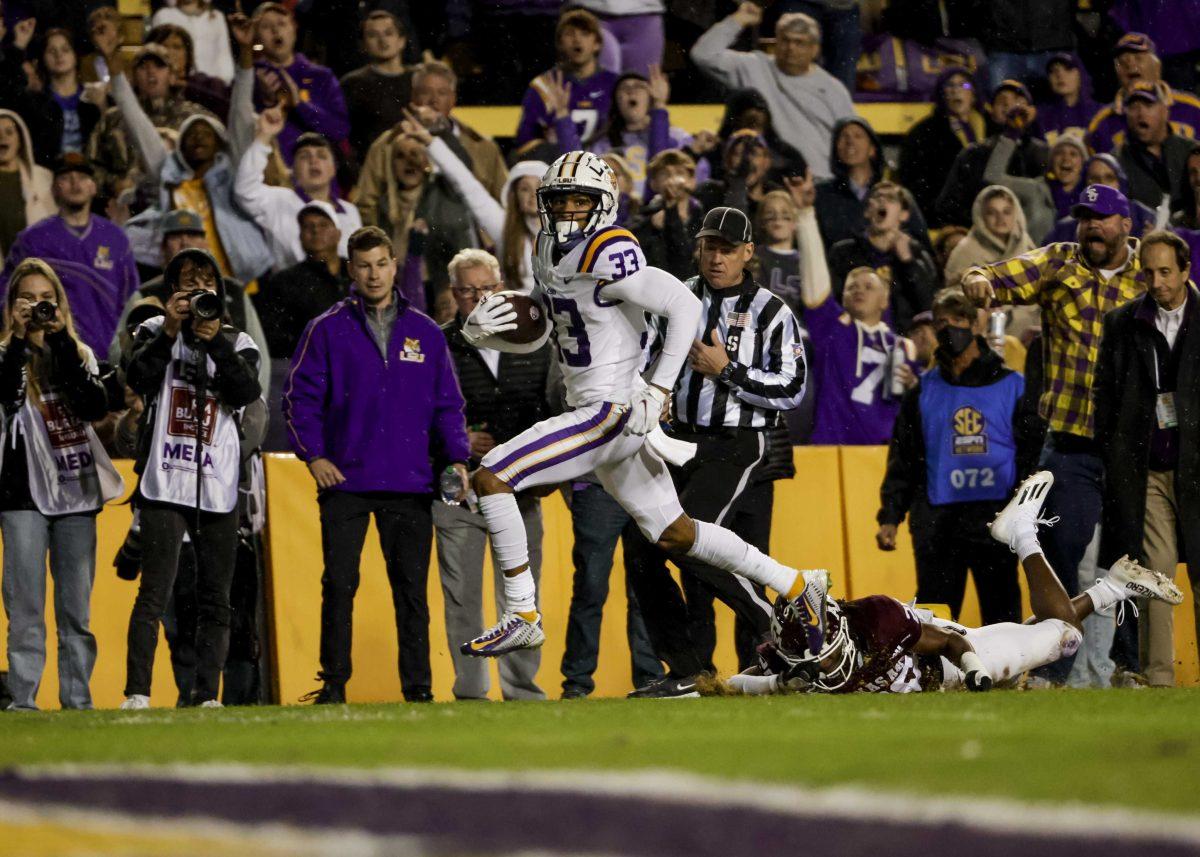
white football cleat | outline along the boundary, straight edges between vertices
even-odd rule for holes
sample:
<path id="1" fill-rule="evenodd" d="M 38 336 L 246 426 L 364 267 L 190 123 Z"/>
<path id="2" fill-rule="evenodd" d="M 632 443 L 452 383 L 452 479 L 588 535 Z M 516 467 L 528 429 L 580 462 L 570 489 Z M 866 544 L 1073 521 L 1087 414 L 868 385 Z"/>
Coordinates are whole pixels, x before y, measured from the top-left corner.
<path id="1" fill-rule="evenodd" d="M 128 696 L 120 706 L 120 710 L 145 710 L 151 708 L 149 696 L 133 694 L 135 695 Z"/>
<path id="2" fill-rule="evenodd" d="M 1051 526 L 1059 521 L 1057 517 L 1050 519 L 1040 519 L 1039 516 L 1054 480 L 1053 474 L 1048 471 L 1039 471 L 1026 479 L 1017 489 L 1012 499 L 995 517 L 989 525 L 989 530 L 993 538 L 1002 543 L 1007 544 L 1015 553 L 1018 534 L 1031 527 L 1035 534 L 1039 524 Z"/>
<path id="3" fill-rule="evenodd" d="M 1180 588 L 1164 575 L 1158 572 L 1145 568 L 1127 556 L 1123 556 L 1112 565 L 1104 579 L 1127 598 L 1142 597 L 1163 601 L 1171 605 L 1179 605 L 1183 600 L 1183 594 Z"/>
<path id="4" fill-rule="evenodd" d="M 536 622 L 530 622 L 517 614 L 505 612 L 497 623 L 478 637 L 461 645 L 460 652 L 465 655 L 480 657 L 495 657 L 514 650 L 539 648 L 545 640 L 540 613 Z"/>
<path id="5" fill-rule="evenodd" d="M 206 700 L 200 703 L 198 707 L 206 709 L 220 709 L 224 707 L 220 701 L 216 699 L 209 699 L 211 700 Z"/>
<path id="6" fill-rule="evenodd" d="M 806 587 L 814 587 L 819 589 L 822 594 L 827 594 L 832 586 L 832 577 L 830 572 L 825 569 L 812 569 L 810 570 L 801 570 L 800 573 L 803 577 Z"/>

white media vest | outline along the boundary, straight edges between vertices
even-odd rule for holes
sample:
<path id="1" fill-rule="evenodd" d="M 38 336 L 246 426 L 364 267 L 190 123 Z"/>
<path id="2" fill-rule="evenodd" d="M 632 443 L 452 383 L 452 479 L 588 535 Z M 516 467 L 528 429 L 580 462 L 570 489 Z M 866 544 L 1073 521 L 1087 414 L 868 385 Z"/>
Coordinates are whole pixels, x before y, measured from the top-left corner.
<path id="1" fill-rule="evenodd" d="M 26 386 L 25 400 L 12 422 L 13 440 L 19 433 L 24 439 L 30 493 L 35 506 L 45 516 L 56 516 L 91 513 L 101 508 L 106 502 L 124 495 L 124 483 L 99 441 L 91 425 L 78 419 L 53 389 L 42 391 L 40 406 L 33 405 Z M 96 375 L 98 368 L 93 353 L 84 345 L 84 361 L 88 371 Z"/>
<path id="2" fill-rule="evenodd" d="M 180 375 L 180 368 L 197 363 L 197 350 L 187 345 L 181 333 L 173 343 L 171 360 L 156 403 L 150 451 L 139 485 L 140 492 L 148 500 L 192 508 L 196 505 L 196 473 L 202 473 L 200 509 L 214 513 L 229 513 L 237 507 L 240 463 L 240 440 L 234 409 L 220 405 L 213 393 L 207 393 L 204 406 L 201 451 L 196 450 L 195 387 Z M 238 332 L 234 347 L 236 351 L 257 350 L 251 338 L 244 332 Z M 210 356 L 205 355 L 208 379 L 215 377 L 216 365 Z M 163 323 L 162 318 L 152 318 L 142 324 L 157 330 Z"/>

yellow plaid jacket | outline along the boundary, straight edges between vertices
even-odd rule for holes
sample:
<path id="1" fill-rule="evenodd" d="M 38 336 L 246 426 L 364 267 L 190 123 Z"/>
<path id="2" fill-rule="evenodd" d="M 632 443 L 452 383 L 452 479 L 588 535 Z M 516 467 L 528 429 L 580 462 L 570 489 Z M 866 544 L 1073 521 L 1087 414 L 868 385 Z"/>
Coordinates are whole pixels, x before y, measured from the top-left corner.
<path id="1" fill-rule="evenodd" d="M 1078 244 L 1065 242 L 1048 245 L 1007 260 L 971 269 L 989 278 L 999 304 L 1036 305 L 1041 308 L 1044 364 L 1044 383 L 1038 411 L 1049 422 L 1049 429 L 1089 438 L 1093 437 L 1092 387 L 1104 314 L 1144 293 L 1146 280 L 1137 255 L 1137 239 L 1130 239 L 1130 255 L 1127 265 L 1106 282 L 1085 259 Z"/>

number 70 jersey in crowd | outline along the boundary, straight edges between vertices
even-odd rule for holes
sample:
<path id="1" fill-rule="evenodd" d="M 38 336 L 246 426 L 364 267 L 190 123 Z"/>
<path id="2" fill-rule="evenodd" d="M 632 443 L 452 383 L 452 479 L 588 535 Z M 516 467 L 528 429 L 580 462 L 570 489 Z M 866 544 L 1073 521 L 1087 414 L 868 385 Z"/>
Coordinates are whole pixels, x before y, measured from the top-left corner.
<path id="1" fill-rule="evenodd" d="M 598 230 L 566 253 L 556 264 L 553 260 L 553 240 L 544 234 L 538 236 L 533 265 L 536 284 L 534 299 L 540 299 L 552 322 L 551 339 L 563 372 L 568 406 L 575 407 L 598 402 L 627 403 L 637 386 L 647 328 L 643 309 L 621 301 L 605 299 L 604 286 L 632 275 L 646 268 L 646 260 L 634 235 L 621 227 L 610 227 Z"/>

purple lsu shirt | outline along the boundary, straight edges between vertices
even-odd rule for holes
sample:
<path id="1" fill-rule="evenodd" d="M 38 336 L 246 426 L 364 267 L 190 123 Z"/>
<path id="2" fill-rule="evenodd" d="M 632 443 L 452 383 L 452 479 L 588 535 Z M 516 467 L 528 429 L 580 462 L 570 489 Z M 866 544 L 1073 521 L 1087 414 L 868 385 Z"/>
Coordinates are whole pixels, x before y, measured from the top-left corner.
<path id="1" fill-rule="evenodd" d="M 815 445 L 875 445 L 888 443 L 899 407 L 899 398 L 891 395 L 889 364 L 896 337 L 887 327 L 870 332 L 860 329 L 830 295 L 819 307 L 805 309 L 804 318 L 813 345 L 813 376 L 816 380 L 816 394 L 814 426 L 810 442 Z"/>

